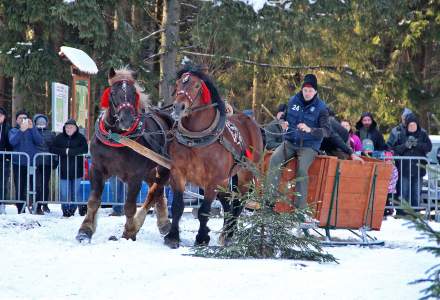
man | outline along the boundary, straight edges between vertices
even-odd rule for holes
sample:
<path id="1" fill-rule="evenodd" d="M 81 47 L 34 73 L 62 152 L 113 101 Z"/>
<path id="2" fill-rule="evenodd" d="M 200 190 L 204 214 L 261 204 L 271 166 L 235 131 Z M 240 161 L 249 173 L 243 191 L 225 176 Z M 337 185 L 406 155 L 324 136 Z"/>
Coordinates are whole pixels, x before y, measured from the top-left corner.
<path id="1" fill-rule="evenodd" d="M 58 160 L 51 156 L 46 155 L 37 157 L 36 162 L 36 202 L 44 201 L 47 202 L 49 197 L 49 183 L 51 175 L 51 170 L 56 168 L 58 164 Z M 38 146 L 38 152 L 43 153 L 49 152 L 55 137 L 55 133 L 48 129 L 48 117 L 42 114 L 36 114 L 33 119 L 35 125 L 37 129 L 40 133 L 43 138 L 43 142 L 42 145 Z M 41 215 L 45 212 L 49 214 L 50 210 L 47 203 L 43 204 L 39 203 L 36 209 L 36 214 Z"/>
<path id="2" fill-rule="evenodd" d="M 6 155 L 2 154 L 0 157 L 0 200 L 9 200 L 9 189 L 10 167 L 11 167 L 10 162 L 10 155 Z M 7 114 L 4 108 L 0 107 L 0 151 L 12 151 L 12 148 L 9 142 L 8 136 L 10 128 L 9 124 L 7 122 Z M 0 202 L 0 214 L 5 214 L 5 204 Z"/>
<path id="3" fill-rule="evenodd" d="M 401 123 L 392 129 L 386 144 L 387 144 L 388 148 L 390 148 L 394 147 L 398 139 L 400 134 L 405 134 L 406 127 L 405 123 L 405 119 L 408 115 L 412 113 L 411 109 L 405 108 L 404 109 L 401 116 Z"/>
<path id="4" fill-rule="evenodd" d="M 266 127 L 264 131 L 266 140 L 266 149 L 273 150 L 277 148 L 284 140 L 283 135 L 287 130 L 288 124 L 285 120 L 285 117 L 287 106 L 286 104 L 279 104 L 276 119 L 270 122 Z"/>
<path id="5" fill-rule="evenodd" d="M 364 152 L 383 151 L 388 150 L 386 145 L 382 134 L 378 130 L 376 121 L 374 120 L 373 115 L 369 112 L 364 112 L 359 120 L 356 124 L 356 128 L 357 130 L 356 134 L 361 140 L 363 145 L 368 145 L 369 149 L 364 149 L 363 148 Z M 370 147 L 372 144 L 372 150 Z"/>
<path id="6" fill-rule="evenodd" d="M 69 119 L 65 124 L 63 128 L 63 132 L 57 135 L 55 138 L 50 151 L 60 156 L 60 200 L 62 204 L 63 217 L 69 217 L 74 215 L 77 207 L 74 203 L 81 197 L 80 188 L 81 178 L 84 172 L 83 167 L 84 163 L 82 154 L 86 154 L 88 151 L 88 145 L 86 139 L 79 131 L 76 121 L 73 119 Z M 81 215 L 82 215 L 81 211 L 86 208 L 80 206 L 79 210 Z"/>
<path id="7" fill-rule="evenodd" d="M 27 181 L 27 175 L 30 170 L 28 170 L 28 164 L 32 167 L 34 155 L 39 152 L 37 147 L 43 145 L 43 139 L 41 135 L 33 124 L 32 120 L 29 118 L 29 114 L 23 110 L 16 112 L 16 127 L 11 129 L 9 133 L 9 141 L 14 151 L 27 153 L 29 157 L 30 161 L 23 155 L 13 155 L 13 162 L 14 180 L 16 201 L 17 200 L 25 201 L 28 190 Z M 24 205 L 23 203 L 16 203 L 18 213 L 22 213 Z M 28 180 L 32 185 L 33 180 Z M 31 200 L 29 205 L 32 206 Z"/>
<path id="8" fill-rule="evenodd" d="M 308 172 L 310 166 L 318 153 L 323 138 L 330 135 L 329 117 L 327 108 L 325 104 L 319 97 L 317 93 L 318 86 L 316 77 L 312 74 L 307 74 L 304 79 L 301 91 L 289 99 L 287 107 L 287 113 L 286 117 L 288 124 L 288 128 L 285 136 L 285 140 L 274 152 L 270 161 L 269 169 L 272 173 L 271 184 L 277 187 L 279 183 L 280 169 L 283 164 L 294 156 L 297 156 L 298 161 L 296 173 L 297 174 L 296 191 L 300 194 L 296 197 L 295 206 L 298 208 L 303 209 L 307 207 Z M 316 220 L 305 220 L 308 221 L 316 222 Z"/>
<path id="9" fill-rule="evenodd" d="M 349 133 L 341 124 L 336 118 L 334 112 L 329 109 L 328 108 L 329 112 L 330 136 L 324 138 L 321 144 L 321 150 L 325 152 L 327 155 L 339 157 L 337 158 L 342 159 L 348 159 L 357 160 L 363 162 L 361 158 L 353 152 L 353 149 L 349 145 Z"/>
<path id="10" fill-rule="evenodd" d="M 413 114 L 406 115 L 406 129 L 399 137 L 393 149 L 396 156 L 426 157 L 426 155 L 432 150 L 432 144 L 426 131 L 420 127 L 417 117 Z M 401 174 L 401 198 L 402 198 L 410 203 L 412 207 L 416 207 L 420 206 L 419 199 L 420 195 L 422 178 L 426 173 L 426 169 L 419 164 L 426 164 L 426 162 L 415 159 L 403 160 L 399 162 Z M 403 215 L 402 211 L 397 210 L 397 215 Z"/>

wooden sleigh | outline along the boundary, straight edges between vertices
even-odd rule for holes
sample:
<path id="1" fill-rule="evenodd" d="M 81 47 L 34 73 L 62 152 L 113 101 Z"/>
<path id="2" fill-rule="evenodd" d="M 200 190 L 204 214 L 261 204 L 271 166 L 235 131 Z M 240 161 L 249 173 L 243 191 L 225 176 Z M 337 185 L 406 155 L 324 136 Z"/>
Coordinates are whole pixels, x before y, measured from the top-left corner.
<path id="1" fill-rule="evenodd" d="M 379 241 L 367 234 L 368 230 L 380 230 L 388 191 L 388 186 L 392 171 L 392 165 L 376 159 L 364 158 L 365 163 L 349 160 L 340 160 L 332 156 L 317 156 L 309 170 L 308 198 L 307 202 L 314 212 L 314 217 L 320 222 L 319 227 L 325 229 L 326 245 L 346 245 L 350 244 L 363 245 L 383 245 L 383 241 Z M 295 189 L 294 184 L 290 184 L 295 178 L 297 160 L 292 160 L 284 167 L 279 185 L 284 187 L 287 185 L 292 204 L 279 202 L 275 206 L 276 212 L 288 212 L 292 210 L 292 205 L 295 198 Z M 358 237 L 354 240 L 337 241 L 330 236 L 330 229 L 347 229 Z M 267 153 L 265 159 L 265 165 L 268 165 L 271 153 Z M 316 231 L 323 236 L 320 232 Z"/>

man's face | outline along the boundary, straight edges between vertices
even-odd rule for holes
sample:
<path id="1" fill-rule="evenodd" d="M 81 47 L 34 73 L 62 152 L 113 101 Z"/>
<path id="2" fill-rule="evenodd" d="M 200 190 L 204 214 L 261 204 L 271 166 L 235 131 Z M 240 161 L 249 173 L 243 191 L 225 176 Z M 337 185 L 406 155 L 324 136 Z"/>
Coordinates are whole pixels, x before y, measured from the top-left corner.
<path id="1" fill-rule="evenodd" d="M 1 113 L 0 114 L 0 124 L 3 124 L 5 120 L 5 115 Z"/>
<path id="2" fill-rule="evenodd" d="M 75 125 L 71 124 L 67 124 L 65 127 L 66 134 L 69 136 L 71 136 L 76 132 L 77 128 Z"/>
<path id="3" fill-rule="evenodd" d="M 413 133 L 417 131 L 417 123 L 415 122 L 410 122 L 407 126 L 408 132 L 409 132 Z"/>
<path id="4" fill-rule="evenodd" d="M 23 114 L 20 114 L 17 118 L 16 120 L 17 124 L 21 124 L 24 122 L 22 121 L 27 121 L 28 118 L 27 115 Z"/>
<path id="5" fill-rule="evenodd" d="M 372 124 L 372 119 L 370 118 L 372 117 L 366 116 L 362 118 L 362 124 L 365 128 L 369 128 Z"/>
<path id="6" fill-rule="evenodd" d="M 302 93 L 305 100 L 308 101 L 312 100 L 314 96 L 315 96 L 317 92 L 314 88 L 310 87 L 303 87 L 302 89 Z"/>

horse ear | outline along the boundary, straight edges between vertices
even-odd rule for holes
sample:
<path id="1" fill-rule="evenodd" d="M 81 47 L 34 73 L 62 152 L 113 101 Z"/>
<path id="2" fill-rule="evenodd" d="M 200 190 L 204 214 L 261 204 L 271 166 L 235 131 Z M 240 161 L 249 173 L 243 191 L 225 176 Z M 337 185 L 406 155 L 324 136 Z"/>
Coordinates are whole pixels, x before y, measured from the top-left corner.
<path id="1" fill-rule="evenodd" d="M 111 67 L 108 74 L 108 79 L 112 79 L 116 74 L 115 69 L 112 67 Z"/>

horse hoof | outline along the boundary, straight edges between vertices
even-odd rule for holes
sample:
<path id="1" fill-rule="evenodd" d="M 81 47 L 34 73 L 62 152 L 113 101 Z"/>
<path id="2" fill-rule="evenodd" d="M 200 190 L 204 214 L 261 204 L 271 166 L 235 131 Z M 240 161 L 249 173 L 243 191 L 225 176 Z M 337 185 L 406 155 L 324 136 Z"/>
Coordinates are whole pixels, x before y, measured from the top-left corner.
<path id="1" fill-rule="evenodd" d="M 113 236 L 110 236 L 108 240 L 113 241 L 118 241 L 118 238 L 116 236 L 112 235 Z"/>
<path id="2" fill-rule="evenodd" d="M 210 239 L 209 235 L 204 236 L 197 234 L 196 239 L 194 245 L 197 246 L 208 246 L 209 244 Z"/>
<path id="3" fill-rule="evenodd" d="M 179 241 L 173 238 L 166 236 L 165 235 L 164 241 L 165 245 L 169 246 L 168 247 L 172 249 L 176 249 L 179 248 Z"/>
<path id="4" fill-rule="evenodd" d="M 124 234 L 123 233 L 122 238 L 124 238 L 128 240 L 136 241 L 136 234 L 132 235 Z"/>
<path id="5" fill-rule="evenodd" d="M 171 229 L 171 222 L 168 221 L 168 222 L 162 225 L 158 226 L 159 231 L 161 235 L 165 235 L 169 233 Z"/>
<path id="6" fill-rule="evenodd" d="M 90 232 L 90 234 L 86 232 L 82 231 L 81 231 L 77 234 L 76 239 L 77 241 L 81 243 L 88 243 L 86 242 L 90 243 L 91 241 L 91 236 L 92 236 Z"/>

